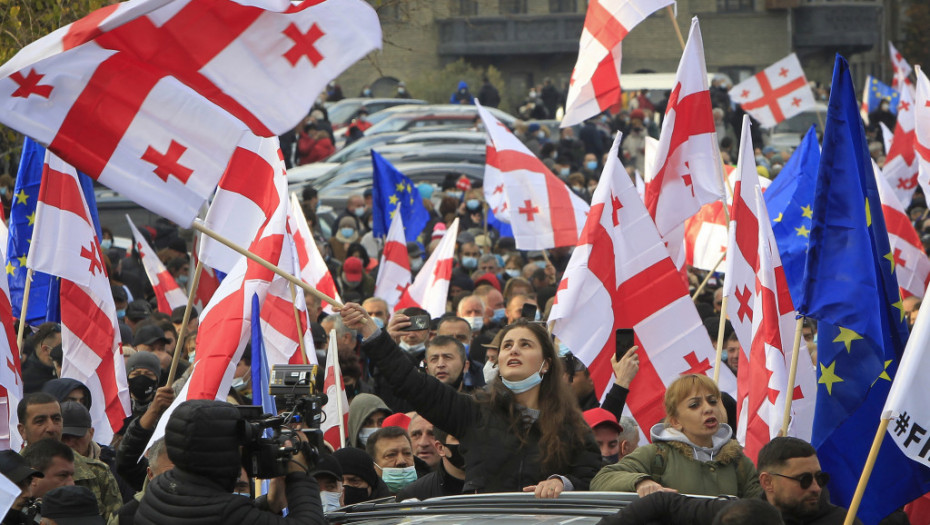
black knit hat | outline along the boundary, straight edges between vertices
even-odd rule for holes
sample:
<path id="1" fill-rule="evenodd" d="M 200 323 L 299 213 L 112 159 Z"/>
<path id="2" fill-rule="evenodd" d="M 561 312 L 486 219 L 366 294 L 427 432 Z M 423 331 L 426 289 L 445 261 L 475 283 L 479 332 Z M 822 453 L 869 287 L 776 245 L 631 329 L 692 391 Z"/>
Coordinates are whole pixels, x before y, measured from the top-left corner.
<path id="1" fill-rule="evenodd" d="M 338 460 L 341 467 L 343 475 L 354 475 L 359 477 L 372 487 L 376 487 L 378 480 L 378 476 L 374 468 L 374 463 L 371 457 L 364 451 L 360 449 L 349 447 L 345 447 L 334 452 L 333 456 Z"/>
<path id="2" fill-rule="evenodd" d="M 178 469 L 215 480 L 231 492 L 241 472 L 241 462 L 237 424 L 240 418 L 239 411 L 229 403 L 211 400 L 190 400 L 180 404 L 170 416 L 165 431 L 165 440 L 168 456 Z"/>

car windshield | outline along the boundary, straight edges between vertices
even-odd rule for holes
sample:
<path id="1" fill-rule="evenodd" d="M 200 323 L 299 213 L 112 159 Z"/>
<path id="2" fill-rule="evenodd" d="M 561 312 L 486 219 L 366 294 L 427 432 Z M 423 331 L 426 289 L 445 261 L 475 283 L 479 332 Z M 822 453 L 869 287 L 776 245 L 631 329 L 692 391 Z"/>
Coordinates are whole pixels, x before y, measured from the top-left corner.
<path id="1" fill-rule="evenodd" d="M 341 124 L 347 122 L 362 104 L 357 101 L 340 101 L 328 109 L 328 113 L 329 121 L 333 124 Z"/>
<path id="2" fill-rule="evenodd" d="M 336 152 L 325 161 L 328 162 L 342 163 L 362 155 L 367 155 L 369 149 L 374 148 L 380 145 L 390 142 L 395 139 L 399 135 L 391 133 L 386 133 L 364 137 Z"/>

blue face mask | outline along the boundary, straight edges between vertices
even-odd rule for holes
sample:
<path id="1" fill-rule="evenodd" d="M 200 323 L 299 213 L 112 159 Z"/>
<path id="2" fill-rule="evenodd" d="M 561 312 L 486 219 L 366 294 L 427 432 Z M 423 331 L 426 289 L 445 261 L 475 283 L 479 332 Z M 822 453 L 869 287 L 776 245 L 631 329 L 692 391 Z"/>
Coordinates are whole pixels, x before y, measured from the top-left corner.
<path id="1" fill-rule="evenodd" d="M 126 311 L 125 309 L 119 309 L 121 310 L 117 310 L 116 312 L 118 319 L 122 319 L 125 317 Z"/>
<path id="2" fill-rule="evenodd" d="M 353 214 L 357 217 L 361 217 L 363 216 L 365 212 L 365 208 L 363 207 L 357 207 L 353 212 Z"/>
<path id="3" fill-rule="evenodd" d="M 478 259 L 475 257 L 467 256 L 463 256 L 461 260 L 462 266 L 469 269 L 475 269 L 478 263 Z"/>
<path id="4" fill-rule="evenodd" d="M 372 318 L 373 321 L 379 329 L 383 329 L 384 327 L 384 322 L 381 318 L 375 317 Z"/>
<path id="5" fill-rule="evenodd" d="M 355 229 L 353 228 L 341 228 L 340 230 L 340 234 L 345 238 L 351 238 L 355 233 Z"/>
<path id="6" fill-rule="evenodd" d="M 543 374 L 542 369 L 545 363 L 541 363 L 539 371 L 531 374 L 525 379 L 517 381 L 511 381 L 501 377 L 503 384 L 515 394 L 519 394 L 528 391 L 542 382 Z"/>
<path id="7" fill-rule="evenodd" d="M 473 211 L 478 210 L 480 207 L 480 201 L 477 199 L 471 199 L 467 200 L 466 205 L 467 209 Z"/>
<path id="8" fill-rule="evenodd" d="M 558 352 L 560 357 L 564 357 L 566 355 L 570 352 L 570 350 L 564 343 L 560 342 L 559 341 Z"/>
<path id="9" fill-rule="evenodd" d="M 187 284 L 189 279 L 187 275 L 180 275 L 176 278 L 176 282 L 180 285 L 182 285 L 182 286 Z"/>
<path id="10" fill-rule="evenodd" d="M 379 466 L 382 471 L 382 479 L 387 486 L 393 493 L 397 493 L 411 483 L 417 480 L 417 475 L 415 467 L 411 466 L 402 468 L 391 467 L 383 468 Z"/>
<path id="11" fill-rule="evenodd" d="M 506 319 L 506 309 L 504 308 L 494 309 L 491 320 L 495 322 L 500 322 Z"/>
<path id="12" fill-rule="evenodd" d="M 546 262 L 544 261 L 535 261 L 535 265 L 539 268 L 541 269 L 545 269 L 546 267 Z"/>
<path id="13" fill-rule="evenodd" d="M 505 272 L 509 277 L 513 278 L 518 277 L 521 275 L 521 271 L 518 269 L 506 269 Z"/>
<path id="14" fill-rule="evenodd" d="M 560 168 L 559 174 L 564 177 L 569 175 L 570 173 L 570 168 Z"/>
<path id="15" fill-rule="evenodd" d="M 112 240 L 108 239 L 104 239 L 100 244 L 101 245 L 101 249 L 105 251 L 110 249 L 112 245 Z"/>
<path id="16" fill-rule="evenodd" d="M 598 165 L 599 164 L 595 161 L 590 161 L 586 162 L 586 168 L 592 171 L 596 169 Z"/>
<path id="17" fill-rule="evenodd" d="M 6 187 L 0 187 L 0 196 L 4 196 L 7 194 L 8 188 Z"/>

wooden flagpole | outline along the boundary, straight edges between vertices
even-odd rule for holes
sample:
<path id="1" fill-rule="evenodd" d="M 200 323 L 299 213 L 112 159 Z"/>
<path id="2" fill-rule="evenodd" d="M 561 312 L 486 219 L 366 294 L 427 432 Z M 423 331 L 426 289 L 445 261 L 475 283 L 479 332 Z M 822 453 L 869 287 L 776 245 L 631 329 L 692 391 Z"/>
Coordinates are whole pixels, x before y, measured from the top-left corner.
<path id="1" fill-rule="evenodd" d="M 343 308 L 343 304 L 321 292 L 301 280 L 262 258 L 252 253 L 204 225 L 201 221 L 194 221 L 191 227 L 227 246 L 242 255 L 271 271 L 318 298 L 333 305 L 337 309 Z"/>
<path id="2" fill-rule="evenodd" d="M 182 319 L 182 323 L 178 334 L 173 356 L 166 385 L 171 386 L 174 382 L 181 353 L 181 348 L 183 344 L 184 338 L 187 333 L 187 327 L 193 305 L 195 295 L 198 288 L 199 282 L 203 267 L 203 263 L 199 260 L 195 268 L 193 279 L 190 282 L 190 288 L 188 294 L 188 298 Z"/>
<path id="3" fill-rule="evenodd" d="M 698 297 L 705 287 L 711 276 L 716 272 L 718 267 L 723 261 L 725 257 L 726 253 L 723 253 L 716 263 L 712 269 L 705 277 L 693 294 L 692 293 L 691 299 L 694 300 Z"/>
<path id="4" fill-rule="evenodd" d="M 682 50 L 686 49 L 685 48 L 685 42 L 673 8 L 671 4 L 666 7 L 669 17 L 672 22 L 675 29 L 676 34 L 681 46 Z"/>
<path id="5" fill-rule="evenodd" d="M 781 431 L 781 436 L 787 436 L 788 429 L 791 419 L 790 414 L 793 397 L 793 392 L 796 380 L 796 376 L 797 370 L 804 317 L 802 316 L 797 319 L 796 330 L 793 346 L 793 351 L 789 373 L 786 395 L 784 416 Z"/>
<path id="6" fill-rule="evenodd" d="M 881 420 L 868 456 L 848 510 L 844 523 L 844 525 L 853 525 L 856 518 L 856 514 L 861 503 L 868 481 L 873 469 L 882 443 L 886 434 L 890 419 L 881 419 Z"/>
<path id="7" fill-rule="evenodd" d="M 308 356 L 304 336 L 304 330 L 301 323 L 299 309 L 297 305 L 297 300 L 296 289 L 293 282 L 289 282 L 289 287 L 292 299 L 292 303 L 296 324 L 298 331 L 298 341 L 303 363 L 304 365 L 308 364 Z"/>
<path id="8" fill-rule="evenodd" d="M 719 385 L 719 378 L 721 366 L 723 366 L 723 358 L 722 360 L 723 350 L 725 325 L 727 317 L 726 311 L 728 300 L 728 296 L 724 295 L 722 299 L 716 346 L 716 355 L 714 367 L 714 382 Z"/>
<path id="9" fill-rule="evenodd" d="M 28 267 L 27 271 L 24 289 L 24 293 L 20 316 L 20 321 L 17 336 L 17 346 L 21 359 L 23 356 L 23 344 L 28 308 L 29 298 L 34 270 Z"/>

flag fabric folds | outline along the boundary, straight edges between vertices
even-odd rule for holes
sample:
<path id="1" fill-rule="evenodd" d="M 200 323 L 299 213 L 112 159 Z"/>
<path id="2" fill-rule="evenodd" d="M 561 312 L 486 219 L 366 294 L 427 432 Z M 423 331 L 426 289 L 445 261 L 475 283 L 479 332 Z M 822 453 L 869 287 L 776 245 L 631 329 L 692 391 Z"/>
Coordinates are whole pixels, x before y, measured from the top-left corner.
<path id="1" fill-rule="evenodd" d="M 61 376 L 79 380 L 87 386 L 94 401 L 91 410 L 96 439 L 107 443 L 122 427 L 124 419 L 130 414 L 129 390 L 116 314 L 116 310 L 97 235 L 75 170 L 50 152 L 46 152 L 46 162 L 36 210 L 36 224 L 27 262 L 29 267 L 60 277 L 61 326 L 63 354 Z"/>
<path id="2" fill-rule="evenodd" d="M 404 237 L 404 229 L 402 216 L 398 213 L 393 219 L 385 241 L 374 291 L 374 296 L 382 299 L 387 303 L 389 311 L 392 311 L 406 289 L 411 285 L 412 277 L 409 261 L 409 256 Z"/>
<path id="3" fill-rule="evenodd" d="M 915 113 L 918 108 L 914 107 L 914 100 L 913 87 L 909 86 L 901 90 L 897 110 L 896 124 L 890 146 L 886 148 L 886 158 L 882 170 L 884 174 L 900 202 L 909 204 L 918 184 L 918 166 L 915 148 Z M 882 132 L 883 137 L 889 136 L 883 127 Z"/>
<path id="4" fill-rule="evenodd" d="M 918 182 L 925 195 L 930 195 L 930 82 L 919 64 L 915 69 L 916 73 L 916 89 L 914 121 L 914 146 L 917 154 L 918 172 Z"/>
<path id="5" fill-rule="evenodd" d="M 639 347 L 640 369 L 631 386 L 627 406 L 645 432 L 664 417 L 663 400 L 666 386 L 683 374 L 713 374 L 715 351 L 688 292 L 630 178 L 617 157 L 620 140 L 619 134 L 614 142 L 594 195 L 587 222 L 559 285 L 549 318 L 553 332 L 588 367 L 598 396 L 604 395 L 612 379 L 611 357 L 615 351 L 615 329 L 632 327 Z M 720 376 L 721 390 L 734 393 L 737 381 L 728 368 L 722 368 Z"/>
<path id="6" fill-rule="evenodd" d="M 23 444 L 22 438 L 16 429 L 18 423 L 17 406 L 23 395 L 23 385 L 20 356 L 14 324 L 8 284 L 6 279 L 0 279 L 0 361 L 7 366 L 0 367 L 0 449 L 19 451 Z M 5 244 L 2 237 L 7 227 L 0 220 L 0 258 L 5 259 Z"/>
<path id="7" fill-rule="evenodd" d="M 588 6 L 580 39 L 578 58 L 571 76 L 564 116 L 561 123 L 562 127 L 573 126 L 608 109 L 621 101 L 620 77 L 622 52 L 621 41 L 633 28 L 658 9 L 672 4 L 673 0 L 590 0 Z"/>
<path id="8" fill-rule="evenodd" d="M 258 294 L 253 294 L 251 303 L 252 307 L 251 332 L 250 336 L 251 346 L 251 376 L 252 402 L 256 405 L 260 405 L 265 413 L 277 415 L 274 396 L 269 393 L 270 379 L 270 369 L 263 338 L 261 317 L 262 311 L 261 304 Z M 266 429 L 267 433 L 272 429 Z"/>
<path id="9" fill-rule="evenodd" d="M 820 149 L 815 128 L 811 126 L 801 143 L 764 194 L 765 199 L 782 263 L 792 297 L 795 302 L 800 300 L 813 212 L 813 200 L 818 168 L 820 163 Z"/>
<path id="10" fill-rule="evenodd" d="M 342 301 L 331 273 L 318 249 L 312 233 L 297 199 L 296 194 L 292 192 L 288 217 L 288 231 L 293 238 L 296 251 L 301 279 L 316 289 L 337 301 Z M 330 303 L 323 301 L 320 307 L 327 313 L 334 313 L 333 307 Z M 310 321 L 316 322 L 316 318 Z"/>
<path id="11" fill-rule="evenodd" d="M 905 58 L 900 54 L 891 41 L 888 42 L 889 54 L 892 63 L 893 71 L 893 82 L 892 87 L 900 89 L 902 83 L 905 84 L 910 84 L 909 77 L 912 71 L 912 68 Z M 903 81 L 903 82 L 899 79 L 899 75 Z"/>
<path id="12" fill-rule="evenodd" d="M 815 107 L 815 98 L 796 54 L 792 54 L 776 62 L 755 75 L 732 87 L 729 93 L 732 99 L 741 105 L 743 109 L 759 122 L 763 128 L 770 128 L 787 119 L 802 112 Z"/>
<path id="13" fill-rule="evenodd" d="M 504 192 L 503 203 L 499 213 L 495 212 L 499 219 L 509 222 L 512 228 L 516 246 L 520 250 L 540 250 L 576 244 L 590 206 L 558 178 L 503 124 L 477 102 L 479 114 L 490 139 L 490 146 L 493 150 L 486 160 L 500 174 L 500 178 L 490 180 L 494 187 L 484 189 L 493 193 Z"/>
<path id="14" fill-rule="evenodd" d="M 879 197 L 846 60 L 837 55 L 823 142 L 823 149 L 814 200 L 810 241 L 798 313 L 818 320 L 818 390 L 812 442 L 817 449 L 822 468 L 833 476 L 830 487 L 832 501 L 842 506 L 849 506 L 872 441 L 849 437 L 874 435 L 907 338 L 903 307 L 894 270 L 893 259 Z M 930 488 L 893 441 L 884 442 L 858 513 L 865 524 L 874 524 L 900 506 L 918 497 Z"/>
<path id="15" fill-rule="evenodd" d="M 126 214 L 126 218 L 132 232 L 134 246 L 138 252 L 144 268 L 155 294 L 159 311 L 166 314 L 170 315 L 174 308 L 186 306 L 187 296 L 164 265 L 158 258 L 155 252 L 133 223 L 130 217 Z"/>
<path id="16" fill-rule="evenodd" d="M 345 391 L 342 375 L 339 366 L 337 339 L 334 329 L 329 335 L 329 343 L 325 365 L 324 390 L 329 400 L 323 407 L 324 417 L 320 427 L 326 441 L 336 450 L 345 446 L 346 437 L 345 433 L 348 426 L 348 401 Z"/>
<path id="17" fill-rule="evenodd" d="M 291 130 L 307 112 L 328 81 L 381 43 L 381 30 L 374 8 L 362 0 L 290 3 L 277 0 L 145 0 L 105 7 L 27 46 L 0 68 L 0 122 L 38 140 L 81 171 L 149 209 L 184 226 L 189 225 L 218 182 L 240 139 L 251 133 L 269 137 Z"/>
<path id="18" fill-rule="evenodd" d="M 432 318 L 437 318 L 445 314 L 447 296 L 452 273 L 456 239 L 458 235 L 459 223 L 457 217 L 447 229 L 440 242 L 426 261 L 411 285 L 404 291 L 394 308 L 395 311 L 412 306 L 417 306 L 429 312 Z"/>
<path id="19" fill-rule="evenodd" d="M 930 279 L 930 260 L 924 250 L 920 237 L 906 212 L 905 206 L 898 198 L 889 183 L 889 179 L 873 160 L 872 165 L 876 180 L 892 252 L 893 264 L 898 283 L 904 297 L 910 296 L 923 297 Z"/>
<path id="20" fill-rule="evenodd" d="M 863 111 L 867 114 L 875 111 L 883 100 L 889 101 L 889 111 L 896 114 L 899 102 L 900 95 L 899 91 L 884 83 L 869 74 L 866 78 L 865 89 L 863 93 Z"/>
<path id="21" fill-rule="evenodd" d="M 373 201 L 372 222 L 372 232 L 374 236 L 383 238 L 387 233 L 393 217 L 399 213 L 405 226 L 405 237 L 408 242 L 416 241 L 417 237 L 429 220 L 429 214 L 425 208 L 422 199 L 416 186 L 410 179 L 399 171 L 377 152 L 372 149 L 371 154 L 373 170 L 373 182 L 372 195 Z"/>
<path id="22" fill-rule="evenodd" d="M 701 32 L 696 16 L 692 21 L 688 39 L 676 75 L 675 86 L 671 93 L 662 127 L 654 164 L 646 175 L 645 204 L 670 252 L 672 260 L 679 269 L 683 267 L 685 256 L 683 243 L 685 221 L 699 211 L 702 205 L 725 198 L 723 168 L 712 115 Z"/>

